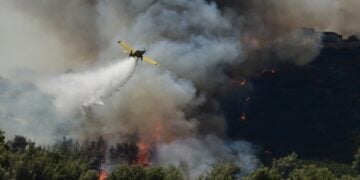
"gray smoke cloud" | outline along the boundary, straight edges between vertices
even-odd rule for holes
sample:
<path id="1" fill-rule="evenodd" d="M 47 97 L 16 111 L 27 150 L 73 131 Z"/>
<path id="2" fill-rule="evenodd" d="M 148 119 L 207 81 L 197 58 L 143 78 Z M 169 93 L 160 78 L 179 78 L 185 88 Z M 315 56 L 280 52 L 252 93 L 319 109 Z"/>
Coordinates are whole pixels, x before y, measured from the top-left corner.
<path id="1" fill-rule="evenodd" d="M 358 33 L 360 27 L 357 21 L 360 15 L 359 11 L 356 10 L 360 6 L 360 2 L 356 0 L 303 0 L 299 1 L 293 0 L 267 0 L 269 1 L 258 0 L 254 1 L 250 0 L 238 1 L 225 0 L 218 2 L 227 7 L 232 7 L 233 10 L 245 16 L 242 20 L 246 28 L 254 28 L 254 32 L 261 33 L 268 38 L 272 38 L 269 36 L 281 36 L 290 31 L 304 27 L 311 27 L 325 31 L 335 31 L 347 35 Z"/>
<path id="2" fill-rule="evenodd" d="M 232 163 L 242 167 L 241 172 L 244 175 L 251 173 L 253 169 L 255 169 L 258 162 L 257 158 L 254 156 L 252 146 L 250 143 L 243 141 L 239 141 L 228 144 L 225 143 L 221 140 L 213 136 L 208 136 L 203 139 L 195 138 L 180 139 L 171 143 L 158 146 L 155 155 L 155 163 L 164 166 L 170 165 L 175 166 L 183 170 L 187 176 L 188 179 L 195 179 L 212 168 L 213 165 L 219 163 Z"/>
<path id="3" fill-rule="evenodd" d="M 17 9 L 13 5 L 14 2 L 6 0 L 0 2 L 0 27 L 1 31 L 0 36 L 1 40 L 0 45 L 0 64 L 1 62 L 0 70 L 2 76 L 10 76 L 13 78 L 30 80 L 35 76 L 39 76 L 65 70 L 70 68 L 74 68 L 86 65 L 77 61 L 80 56 L 71 48 L 60 41 L 58 37 L 54 35 L 51 31 L 45 30 L 41 25 L 40 21 L 35 17 L 29 15 Z"/>
<path id="4" fill-rule="evenodd" d="M 16 135 L 23 135 L 36 141 L 36 143 L 44 145 L 49 144 L 55 139 L 57 139 L 59 134 L 69 137 L 73 135 L 68 129 L 70 124 L 73 128 L 77 128 L 80 122 L 78 121 L 74 121 L 69 117 L 58 112 L 52 101 L 51 97 L 37 88 L 34 84 L 28 83 L 23 83 L 11 82 L 5 79 L 0 79 L 0 125 L 1 129 L 6 131 L 6 135 L 10 138 Z"/>
<path id="5" fill-rule="evenodd" d="M 321 34 L 309 34 L 308 30 L 302 32 L 302 28 L 307 27 L 313 28 L 318 31 L 332 31 L 340 33 L 346 36 L 353 34 L 358 34 L 360 27 L 358 21 L 360 14 L 357 10 L 360 5 L 360 1 L 354 0 L 303 0 L 299 1 L 293 0 L 246 0 L 240 1 L 222 0 L 217 2 L 231 15 L 236 17 L 235 24 L 237 24 L 241 32 L 242 43 L 246 44 L 245 49 L 247 56 L 245 65 L 242 65 L 243 71 L 249 75 L 261 73 L 264 69 L 269 68 L 275 63 L 293 63 L 297 65 L 304 65 L 312 61 L 318 54 L 322 46 Z M 303 43 L 303 41 L 310 38 L 314 40 Z"/>
<path id="6" fill-rule="evenodd" d="M 200 169 L 187 169 L 197 163 L 197 159 L 187 158 L 176 153 L 172 158 L 177 157 L 183 159 L 181 167 L 167 155 L 171 149 L 181 146 L 195 154 L 211 145 L 202 136 L 225 133 L 225 118 L 217 113 L 200 114 L 198 107 L 208 102 L 206 91 L 216 86 L 227 77 L 222 73 L 222 65 L 241 62 L 242 47 L 240 41 L 240 37 L 229 18 L 224 16 L 215 4 L 201 0 L 191 1 L 185 0 L 163 1 L 113 1 L 109 0 L 91 1 L 82 0 L 78 1 L 34 0 L 30 1 L 20 0 L 14 1 L 4 0 L 1 7 L 9 17 L 0 20 L 7 23 L 9 31 L 1 33 L 8 40 L 0 45 L 6 49 L 1 57 L 5 76 L 19 85 L 1 85 L 5 88 L 18 89 L 19 93 L 15 94 L 17 101 L 11 101 L 12 94 L 6 93 L 2 94 L 11 109 L 4 107 L 4 117 L 0 121 L 1 128 L 14 134 L 22 134 L 40 143 L 46 144 L 57 137 L 66 136 L 82 139 L 103 136 L 110 142 L 116 143 L 126 140 L 124 135 L 137 135 L 143 142 L 155 143 L 155 148 L 159 153 L 153 158 L 154 164 L 171 164 L 179 167 L 190 177 L 209 171 L 212 165 L 218 162 L 234 159 L 248 172 L 256 168 L 257 163 L 246 159 L 254 158 L 253 148 L 247 142 L 239 142 L 234 147 L 239 153 L 230 157 L 228 146 L 221 139 L 213 138 L 219 147 L 201 157 L 204 166 Z M 138 49 L 150 48 L 150 56 L 161 63 L 156 67 L 141 63 L 137 67 L 133 59 L 126 58 L 120 62 L 111 60 L 123 56 L 117 44 L 117 40 L 123 40 Z M 203 135 L 198 129 L 206 129 L 209 122 L 212 127 Z M 29 97 L 28 92 L 33 92 L 40 95 Z M 18 26 L 23 26 L 22 30 L 14 30 Z M 24 125 L 18 125 L 19 118 Z M 62 73 L 70 68 L 70 73 Z M 34 107 L 29 103 L 34 103 L 39 105 Z M 22 35 L 27 38 L 18 40 Z M 28 83 L 31 88 L 25 88 Z"/>

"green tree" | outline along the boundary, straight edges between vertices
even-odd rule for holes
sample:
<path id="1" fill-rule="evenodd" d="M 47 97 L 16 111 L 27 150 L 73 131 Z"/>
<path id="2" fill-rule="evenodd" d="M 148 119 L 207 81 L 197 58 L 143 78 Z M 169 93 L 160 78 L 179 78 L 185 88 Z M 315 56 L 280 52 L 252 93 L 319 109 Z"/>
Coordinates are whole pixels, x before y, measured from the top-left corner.
<path id="1" fill-rule="evenodd" d="M 359 180 L 360 178 L 360 176 L 356 177 L 355 177 L 348 175 L 344 175 L 340 177 L 339 180 Z"/>
<path id="2" fill-rule="evenodd" d="M 83 172 L 85 172 L 88 168 L 88 164 L 80 160 L 75 159 L 73 160 L 63 160 L 49 167 L 50 171 L 49 171 L 52 177 L 51 179 L 55 179 L 74 180 L 78 180 Z"/>
<path id="3" fill-rule="evenodd" d="M 6 170 L 0 166 L 0 180 L 5 180 L 10 179 L 8 176 L 8 174 Z"/>
<path id="4" fill-rule="evenodd" d="M 4 145 L 5 143 L 5 132 L 1 130 L 0 131 L 0 146 Z"/>
<path id="5" fill-rule="evenodd" d="M 28 143 L 25 137 L 16 135 L 14 139 L 10 142 L 9 142 L 11 145 L 12 150 L 17 151 L 21 150 L 25 150 L 25 149 L 28 144 Z"/>
<path id="6" fill-rule="evenodd" d="M 263 168 L 258 169 L 252 173 L 247 177 L 244 178 L 244 180 L 279 180 L 283 179 L 281 175 L 278 172 L 278 171 L 271 169 L 267 167 Z"/>
<path id="7" fill-rule="evenodd" d="M 149 180 L 165 180 L 165 172 L 163 168 L 159 167 L 149 167 L 151 168 L 147 169 L 146 174 L 146 179 Z"/>
<path id="8" fill-rule="evenodd" d="M 108 179 L 109 180 L 128 180 L 126 179 L 139 180 L 146 179 L 146 173 L 145 169 L 141 166 L 131 166 L 121 165 L 113 170 Z"/>
<path id="9" fill-rule="evenodd" d="M 126 142 L 124 143 L 119 143 L 114 146 L 111 146 L 110 151 L 110 158 L 116 162 L 117 160 L 117 162 L 122 161 L 120 162 L 125 162 L 130 165 L 135 164 L 137 160 L 138 151 L 139 151 L 136 143 L 132 142 L 130 143 L 126 143 Z"/>
<path id="10" fill-rule="evenodd" d="M 295 169 L 297 165 L 296 160 L 297 162 L 297 154 L 294 152 L 289 155 L 278 159 L 273 160 L 272 165 L 272 169 L 276 170 L 277 171 L 284 177 L 288 177 L 289 173 Z"/>
<path id="11" fill-rule="evenodd" d="M 97 180 L 98 178 L 98 172 L 95 170 L 89 170 L 84 173 L 82 173 L 79 179 L 80 180 Z"/>
<path id="12" fill-rule="evenodd" d="M 5 147 L 5 132 L 1 130 L 0 131 L 0 152 L 1 154 L 4 149 Z"/>
<path id="13" fill-rule="evenodd" d="M 168 180 L 183 180 L 184 178 L 182 173 L 176 168 L 172 166 L 171 166 L 165 169 L 165 179 Z"/>
<path id="14" fill-rule="evenodd" d="M 351 164 L 346 164 L 324 159 L 320 160 L 298 160 L 298 166 L 313 165 L 320 167 L 326 168 L 332 172 L 335 176 L 340 177 L 343 175 L 351 175 L 353 176 L 357 174 L 357 171 L 351 167 Z"/>
<path id="15" fill-rule="evenodd" d="M 17 161 L 14 168 L 15 172 L 14 173 L 14 179 L 17 180 L 22 180 L 27 179 L 32 176 L 31 172 L 28 171 L 30 170 L 28 170 L 26 162 L 19 160 L 21 161 Z"/>
<path id="16" fill-rule="evenodd" d="M 143 179 L 150 180 L 180 180 L 184 179 L 183 176 L 179 170 L 174 167 L 170 167 L 166 168 L 162 167 L 151 167 L 145 168 L 142 166 L 133 166 L 123 165 L 114 169 L 112 173 L 110 175 L 108 179 L 109 180 L 125 180 L 129 179 L 134 180 L 145 180 Z"/>
<path id="17" fill-rule="evenodd" d="M 238 175 L 239 175 L 241 171 L 240 167 L 237 166 L 233 164 L 228 164 L 226 165 L 215 165 L 211 171 L 204 176 L 203 177 L 199 177 L 199 179 L 212 180 L 216 180 L 220 179 L 225 180 L 231 180 L 238 179 Z"/>
<path id="18" fill-rule="evenodd" d="M 330 171 L 326 168 L 321 168 L 313 165 L 310 165 L 306 166 L 301 167 L 303 168 L 298 168 L 291 172 L 289 178 L 291 180 L 332 180 L 336 179 L 335 175 Z"/>
<path id="19" fill-rule="evenodd" d="M 360 146 L 357 151 L 354 155 L 354 161 L 352 163 L 354 169 L 360 173 Z"/>

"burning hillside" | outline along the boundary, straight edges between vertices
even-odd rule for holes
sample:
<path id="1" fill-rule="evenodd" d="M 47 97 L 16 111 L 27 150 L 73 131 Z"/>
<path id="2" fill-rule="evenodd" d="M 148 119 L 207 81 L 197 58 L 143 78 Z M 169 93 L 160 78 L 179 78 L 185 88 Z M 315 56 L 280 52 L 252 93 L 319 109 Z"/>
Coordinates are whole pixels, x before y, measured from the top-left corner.
<path id="1" fill-rule="evenodd" d="M 342 26 L 344 20 L 355 23 L 359 14 L 356 8 L 358 1 L 346 0 L 350 5 L 338 0 L 332 0 L 327 3 L 322 0 L 298 2 L 289 2 L 284 0 L 263 2 L 247 1 L 236 2 L 224 1 L 189 0 L 115 1 L 107 0 L 49 1 L 5 0 L 0 2 L 0 70 L 5 79 L 0 79 L 0 127 L 11 137 L 17 134 L 23 134 L 42 145 L 47 145 L 55 139 L 62 137 L 75 139 L 82 142 L 101 137 L 98 141 L 83 145 L 95 159 L 90 163 L 94 170 L 104 169 L 99 174 L 100 178 L 105 177 L 105 172 L 111 173 L 112 169 L 118 164 L 142 165 L 150 168 L 157 166 L 176 166 L 191 180 L 207 172 L 217 163 L 228 163 L 241 167 L 240 177 L 249 174 L 259 166 L 257 152 L 262 152 L 261 147 L 273 147 L 271 141 L 263 140 L 256 122 L 262 120 L 259 127 L 282 116 L 269 116 L 265 114 L 281 106 L 276 98 L 268 104 L 262 102 L 278 96 L 270 90 L 277 87 L 270 78 L 283 76 L 282 66 L 298 69 L 312 67 L 326 45 L 320 31 L 335 30 L 341 33 L 352 34 L 359 30 L 358 25 Z M 132 57 L 124 57 L 117 43 L 122 39 L 138 49 L 149 48 L 149 54 L 161 64 L 156 67 L 141 63 Z M 342 13 L 337 16 L 331 13 L 337 24 L 326 21 L 332 9 Z M 250 139 L 260 145 L 253 145 L 242 138 Z M 289 87 L 284 94 L 295 92 Z M 312 102 L 305 102 L 304 107 Z M 294 85 L 295 89 L 303 87 Z M 311 29 L 301 27 L 316 27 Z M 269 80 L 261 83 L 263 79 Z"/>

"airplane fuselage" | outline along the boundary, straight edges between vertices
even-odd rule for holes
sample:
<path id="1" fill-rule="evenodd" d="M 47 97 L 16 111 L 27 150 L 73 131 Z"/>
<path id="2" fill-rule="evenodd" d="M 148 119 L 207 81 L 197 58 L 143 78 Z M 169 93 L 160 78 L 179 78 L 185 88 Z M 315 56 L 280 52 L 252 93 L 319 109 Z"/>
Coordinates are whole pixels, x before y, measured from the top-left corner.
<path id="1" fill-rule="evenodd" d="M 130 52 L 129 56 L 131 57 L 135 57 L 135 58 L 143 60 L 141 59 L 143 59 L 143 55 L 147 52 L 145 51 L 137 50 L 134 52 Z"/>
<path id="2" fill-rule="evenodd" d="M 137 50 L 133 48 L 132 48 L 125 43 L 121 41 L 118 41 L 118 42 L 122 47 L 124 49 L 124 53 L 128 54 L 130 58 L 131 57 L 132 57 L 136 59 L 137 60 L 144 60 L 144 61 L 153 65 L 157 65 L 159 63 L 149 57 L 144 55 L 147 51 L 145 49 L 143 50 Z"/>

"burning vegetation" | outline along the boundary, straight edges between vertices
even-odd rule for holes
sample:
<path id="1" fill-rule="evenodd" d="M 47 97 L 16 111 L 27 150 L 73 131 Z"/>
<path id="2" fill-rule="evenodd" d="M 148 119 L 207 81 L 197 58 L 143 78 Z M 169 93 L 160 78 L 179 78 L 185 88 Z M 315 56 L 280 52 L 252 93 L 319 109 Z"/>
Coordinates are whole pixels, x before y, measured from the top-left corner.
<path id="1" fill-rule="evenodd" d="M 107 179 L 109 175 L 107 174 L 109 173 L 104 170 L 100 170 L 98 176 L 98 180 L 107 180 Z"/>
<path id="2" fill-rule="evenodd" d="M 2 0 L 0 6 L 0 69 L 6 78 L 0 78 L 0 126 L 12 140 L 5 140 L 4 133 L 0 131 L 0 179 L 139 179 L 247 179 L 295 179 L 300 176 L 319 180 L 318 173 L 331 178 L 340 178 L 344 175 L 349 179 L 358 176 L 360 153 L 352 157 L 359 144 L 359 79 L 359 55 L 360 45 L 358 37 L 350 34 L 358 33 L 360 28 L 357 22 L 360 17 L 358 0 L 298 1 L 278 0 L 258 1 L 250 0 L 236 1 L 224 0 L 120 1 L 92 0 L 64 1 L 52 0 L 44 1 Z M 151 56 L 159 61 L 160 67 L 139 66 L 134 58 L 122 56 L 115 43 L 121 39 L 137 48 L 150 47 Z M 331 162 L 322 163 L 297 159 L 296 153 L 285 156 L 295 150 L 301 158 L 330 158 Z M 18 134 L 22 134 L 34 140 L 39 146 Z M 132 55 L 131 48 L 124 47 Z"/>
<path id="3" fill-rule="evenodd" d="M 149 166 L 150 164 L 150 158 L 151 144 L 147 142 L 140 140 L 137 145 L 138 149 L 137 160 L 137 164 L 145 166 Z"/>

